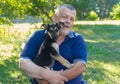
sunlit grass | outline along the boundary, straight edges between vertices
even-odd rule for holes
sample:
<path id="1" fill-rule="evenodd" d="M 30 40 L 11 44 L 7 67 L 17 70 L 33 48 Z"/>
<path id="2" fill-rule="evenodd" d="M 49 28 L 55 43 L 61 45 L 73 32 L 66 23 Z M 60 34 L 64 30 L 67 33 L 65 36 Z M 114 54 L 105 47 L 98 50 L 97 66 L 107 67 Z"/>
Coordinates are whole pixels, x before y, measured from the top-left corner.
<path id="1" fill-rule="evenodd" d="M 24 84 L 29 84 L 28 81 L 29 81 L 27 76 L 23 73 L 22 73 L 18 67 L 18 63 L 20 55 L 21 49 L 22 51 L 22 46 L 25 42 L 27 38 L 29 35 L 30 34 L 32 33 L 33 29 L 29 30 L 30 29 L 21 29 L 5 27 L 6 28 L 0 28 L 0 84 L 22 84 L 20 83 Z M 24 80 L 24 83 L 23 82 Z"/>
<path id="2" fill-rule="evenodd" d="M 85 39 L 86 43 L 87 41 L 88 55 L 88 59 L 87 70 L 84 74 L 84 79 L 87 80 L 89 84 L 120 84 L 120 61 L 119 63 L 120 57 L 120 34 L 119 30 L 120 26 L 110 25 L 76 25 L 74 28 L 75 31 L 82 34 Z"/>
<path id="3" fill-rule="evenodd" d="M 94 84 L 119 84 L 120 77 L 119 79 L 120 74 L 119 76 L 120 72 L 119 73 L 120 68 L 118 64 L 118 66 L 116 66 L 113 64 L 109 64 L 109 63 L 96 60 L 92 60 L 94 61 L 89 61 L 88 63 L 88 67 L 86 72 L 85 75 L 87 75 L 86 79 L 87 77 L 87 82 L 88 80 L 90 84 L 93 84 L 94 81 Z"/>
<path id="4" fill-rule="evenodd" d="M 84 74 L 84 80 L 85 80 L 90 84 L 120 84 L 120 61 L 119 63 L 120 57 L 120 26 L 118 25 L 75 25 L 73 30 L 79 33 L 84 37 L 87 44 L 88 54 L 88 58 L 87 69 L 85 73 Z M 3 26 L 0 29 L 0 84 L 29 84 L 28 81 L 29 81 L 29 77 L 24 74 L 18 67 L 18 64 L 20 53 L 24 45 L 24 44 L 31 33 L 32 34 L 36 29 L 34 28 L 9 28 L 8 26 L 5 28 L 4 29 Z"/>

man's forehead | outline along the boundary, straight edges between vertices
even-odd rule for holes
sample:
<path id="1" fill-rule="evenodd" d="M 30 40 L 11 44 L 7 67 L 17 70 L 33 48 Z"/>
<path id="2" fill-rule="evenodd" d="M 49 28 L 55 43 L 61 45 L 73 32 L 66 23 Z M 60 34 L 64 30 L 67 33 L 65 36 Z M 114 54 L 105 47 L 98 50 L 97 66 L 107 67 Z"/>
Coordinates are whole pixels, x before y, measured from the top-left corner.
<path id="1" fill-rule="evenodd" d="M 68 11 L 73 13 L 76 14 L 76 11 L 74 10 L 72 10 L 68 8 L 63 6 L 60 10 L 61 13 L 65 13 L 62 11 L 66 11 L 67 12 Z"/>
<path id="2" fill-rule="evenodd" d="M 74 17 L 76 17 L 76 12 L 67 8 L 64 8 L 60 10 L 59 15 L 68 15 Z"/>

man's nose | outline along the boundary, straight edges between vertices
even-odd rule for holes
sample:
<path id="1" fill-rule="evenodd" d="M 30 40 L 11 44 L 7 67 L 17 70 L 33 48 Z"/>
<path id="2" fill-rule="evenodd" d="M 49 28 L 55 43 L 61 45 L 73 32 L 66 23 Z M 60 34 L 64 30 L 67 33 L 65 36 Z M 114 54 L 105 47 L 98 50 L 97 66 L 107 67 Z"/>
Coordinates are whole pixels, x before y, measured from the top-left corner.
<path id="1" fill-rule="evenodd" d="M 70 18 L 68 16 L 67 21 L 68 22 L 70 22 Z"/>

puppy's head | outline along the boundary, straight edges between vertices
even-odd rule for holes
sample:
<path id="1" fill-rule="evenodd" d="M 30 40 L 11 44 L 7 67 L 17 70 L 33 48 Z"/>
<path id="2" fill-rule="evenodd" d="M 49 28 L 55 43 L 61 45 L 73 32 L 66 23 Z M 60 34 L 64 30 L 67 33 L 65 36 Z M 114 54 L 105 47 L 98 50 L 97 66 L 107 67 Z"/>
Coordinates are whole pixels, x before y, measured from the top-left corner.
<path id="1" fill-rule="evenodd" d="M 59 32 L 61 28 L 64 24 L 65 23 L 60 22 L 59 23 L 53 24 L 45 24 L 41 25 L 44 26 L 44 27 L 47 31 L 48 36 L 55 41 L 56 41 L 59 35 Z"/>

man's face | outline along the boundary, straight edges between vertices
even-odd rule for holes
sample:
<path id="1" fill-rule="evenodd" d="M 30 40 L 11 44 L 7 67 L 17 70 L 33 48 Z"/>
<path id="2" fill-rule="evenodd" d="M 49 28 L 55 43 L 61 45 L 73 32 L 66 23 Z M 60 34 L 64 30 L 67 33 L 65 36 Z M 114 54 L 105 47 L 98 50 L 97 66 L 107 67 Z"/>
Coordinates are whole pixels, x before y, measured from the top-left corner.
<path id="1" fill-rule="evenodd" d="M 76 15 L 77 14 L 73 11 L 69 9 L 64 7 L 63 9 L 62 7 L 62 11 L 61 9 L 59 14 L 57 14 L 57 18 L 58 22 L 63 22 L 64 24 L 63 28 L 61 28 L 61 34 L 65 35 L 69 35 L 68 34 L 71 30 L 71 29 L 73 26 Z"/>

